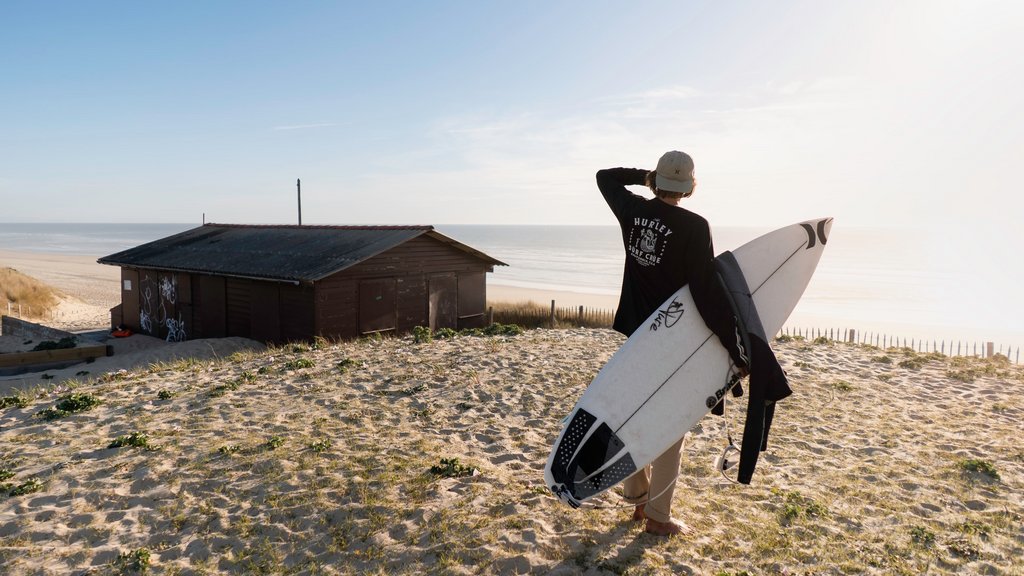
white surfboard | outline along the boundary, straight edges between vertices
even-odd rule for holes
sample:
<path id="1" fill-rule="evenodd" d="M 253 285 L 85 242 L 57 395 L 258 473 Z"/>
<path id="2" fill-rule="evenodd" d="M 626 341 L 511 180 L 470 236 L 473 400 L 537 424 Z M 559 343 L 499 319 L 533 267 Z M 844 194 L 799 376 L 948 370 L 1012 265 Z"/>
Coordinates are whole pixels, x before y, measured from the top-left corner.
<path id="1" fill-rule="evenodd" d="M 688 286 L 684 286 L 665 302 L 624 344 L 599 372 L 570 413 L 552 449 L 544 473 L 546 484 L 559 498 L 574 507 L 612 487 L 653 461 L 707 414 L 728 387 L 732 369 L 728 352 L 705 324 L 695 306 Z M 831 228 L 831 217 L 792 225 L 761 236 L 732 251 L 747 284 L 767 338 L 777 333 L 800 299 L 818 263 Z"/>

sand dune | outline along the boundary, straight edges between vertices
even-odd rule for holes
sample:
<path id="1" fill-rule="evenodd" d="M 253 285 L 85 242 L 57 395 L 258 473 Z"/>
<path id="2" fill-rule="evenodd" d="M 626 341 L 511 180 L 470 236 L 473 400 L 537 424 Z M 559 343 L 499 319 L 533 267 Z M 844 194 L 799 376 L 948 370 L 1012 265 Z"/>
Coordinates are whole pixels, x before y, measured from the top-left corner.
<path id="1" fill-rule="evenodd" d="M 711 462 L 726 444 L 726 431 L 740 436 L 744 400 L 733 404 L 725 418 L 707 417 L 690 434 L 675 500 L 675 513 L 696 529 L 694 536 L 665 540 L 643 534 L 615 494 L 577 511 L 557 502 L 542 484 L 542 468 L 564 415 L 624 338 L 610 330 L 534 330 L 515 337 L 467 337 L 416 344 L 410 337 L 264 350 L 261 344 L 238 338 L 170 344 L 141 335 L 113 341 L 115 356 L 60 370 L 3 378 L 0 389 L 0 574 L 715 574 L 1024 574 L 1023 368 L 996 359 L 950 358 L 901 350 L 789 339 L 774 344 L 796 392 L 779 405 L 769 449 L 761 458 L 752 486 L 740 486 L 712 471 Z M 68 297 L 49 323 L 71 330 L 104 329 L 117 298 L 117 270 L 84 258 L 0 253 L 0 262 L 52 283 Z M 3 351 L 19 350 L 25 342 L 0 336 Z M 495 292 L 512 302 L 539 295 Z"/>
<path id="2" fill-rule="evenodd" d="M 409 338 L 341 343 L 314 350 L 303 346 L 234 354 L 215 361 L 179 360 L 76 385 L 73 391 L 101 401 L 91 409 L 49 421 L 36 415 L 72 392 L 66 385 L 30 396 L 0 412 L 0 443 L 7 495 L 0 499 L 0 564 L 6 574 L 134 573 L 146 563 L 154 573 L 302 574 L 815 574 L 1024 573 L 1024 449 L 1020 447 L 1024 371 L 996 360 L 951 359 L 845 344 L 775 343 L 797 393 L 780 404 L 770 444 L 750 487 L 735 485 L 711 470 L 711 460 L 723 448 L 726 423 L 736 434 L 742 426 L 741 409 L 700 422 L 687 447 L 674 509 L 697 530 L 695 536 L 665 540 L 643 534 L 614 494 L 596 506 L 573 511 L 555 500 L 542 485 L 541 470 L 561 419 L 599 368 L 623 341 L 608 330 L 535 330 L 516 337 L 467 337 L 416 344 Z M 109 448 L 111 442 L 134 433 L 136 446 Z"/>

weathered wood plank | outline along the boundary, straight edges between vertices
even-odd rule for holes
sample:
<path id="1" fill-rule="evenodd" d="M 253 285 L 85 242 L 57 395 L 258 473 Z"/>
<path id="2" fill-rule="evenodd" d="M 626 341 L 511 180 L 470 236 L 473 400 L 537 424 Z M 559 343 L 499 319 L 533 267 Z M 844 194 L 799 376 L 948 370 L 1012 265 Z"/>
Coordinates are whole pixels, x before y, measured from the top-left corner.
<path id="1" fill-rule="evenodd" d="M 76 360 L 82 360 L 113 355 L 113 347 L 105 345 L 82 347 L 63 349 L 16 353 L 0 354 L 0 368 L 27 366 L 71 361 Z"/>

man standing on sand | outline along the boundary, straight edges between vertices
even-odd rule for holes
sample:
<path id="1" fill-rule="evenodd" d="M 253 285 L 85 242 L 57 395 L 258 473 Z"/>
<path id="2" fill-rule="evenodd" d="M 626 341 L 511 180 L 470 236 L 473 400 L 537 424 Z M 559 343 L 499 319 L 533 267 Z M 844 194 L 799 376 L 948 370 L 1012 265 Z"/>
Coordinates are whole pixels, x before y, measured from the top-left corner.
<path id="1" fill-rule="evenodd" d="M 737 335 L 736 326 L 726 294 L 719 284 L 714 265 L 714 254 L 709 225 L 704 218 L 679 206 L 681 199 L 690 197 L 695 187 L 694 166 L 691 156 L 679 151 L 669 151 L 662 156 L 655 171 L 629 168 L 601 169 L 597 174 L 597 185 L 620 225 L 626 256 L 621 293 L 613 328 L 629 337 L 666 299 L 688 283 L 699 313 L 729 352 L 734 362 L 745 374 L 748 362 Z M 646 519 L 645 532 L 667 536 L 691 531 L 684 523 L 672 519 L 671 507 L 683 443 L 682 438 L 650 465 L 624 481 L 624 497 L 636 505 L 632 518 L 637 521 Z M 630 185 L 647 185 L 656 197 L 649 199 L 632 193 L 626 189 Z"/>

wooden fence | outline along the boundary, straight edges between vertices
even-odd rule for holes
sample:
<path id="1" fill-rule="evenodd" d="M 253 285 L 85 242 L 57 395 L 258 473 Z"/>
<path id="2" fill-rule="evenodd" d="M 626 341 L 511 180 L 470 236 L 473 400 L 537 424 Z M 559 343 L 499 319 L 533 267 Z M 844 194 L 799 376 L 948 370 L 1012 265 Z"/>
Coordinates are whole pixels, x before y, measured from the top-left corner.
<path id="1" fill-rule="evenodd" d="M 838 341 L 877 346 L 881 348 L 897 347 L 908 348 L 924 353 L 935 352 L 950 356 L 992 357 L 999 354 L 1019 365 L 1021 348 L 1002 345 L 997 346 L 992 342 L 919 339 L 902 338 L 884 333 L 865 332 L 854 329 L 829 329 L 784 327 L 778 335 L 799 336 L 809 340 L 824 338 L 830 341 Z M 614 310 L 580 307 L 559 307 L 554 299 L 548 307 L 537 304 L 497 304 L 490 307 L 488 313 L 490 321 L 506 324 L 517 324 L 526 328 L 549 327 L 570 327 L 611 328 L 614 318 Z"/>
<path id="2" fill-rule="evenodd" d="M 550 307 L 532 303 L 518 304 L 496 304 L 489 307 L 488 314 L 491 321 L 506 324 L 517 324 L 525 328 L 550 327 L 562 328 L 569 327 L 611 328 L 614 318 L 614 310 L 583 307 L 558 307 L 556 301 L 552 300 Z"/>
<path id="3" fill-rule="evenodd" d="M 860 332 L 854 329 L 839 329 L 801 328 L 785 327 L 780 331 L 780 335 L 797 336 L 810 340 L 822 338 L 826 340 L 871 345 L 881 348 L 907 348 L 924 353 L 938 353 L 948 356 L 969 356 L 987 358 L 1000 354 L 1016 364 L 1020 363 L 1021 348 L 1003 345 L 996 346 L 995 342 L 987 341 L 947 340 L 903 338 L 885 333 L 867 332 Z"/>
<path id="4" fill-rule="evenodd" d="M 48 308 L 34 307 L 30 305 L 17 303 L 2 299 L 0 302 L 0 315 L 5 315 L 10 317 L 26 319 L 30 318 L 38 320 L 55 320 L 64 316 L 58 311 L 56 307 Z"/>

